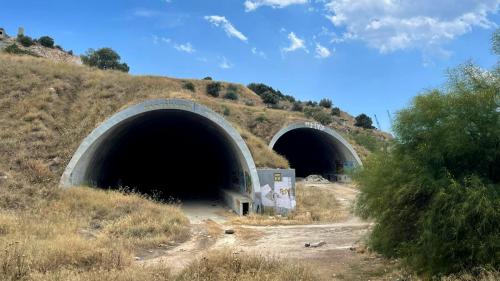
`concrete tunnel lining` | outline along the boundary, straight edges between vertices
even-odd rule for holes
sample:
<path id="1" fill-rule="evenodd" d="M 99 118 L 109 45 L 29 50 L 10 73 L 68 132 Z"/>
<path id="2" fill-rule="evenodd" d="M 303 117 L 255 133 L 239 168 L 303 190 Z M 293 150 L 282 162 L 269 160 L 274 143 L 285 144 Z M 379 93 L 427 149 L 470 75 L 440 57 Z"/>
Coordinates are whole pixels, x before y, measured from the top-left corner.
<path id="1" fill-rule="evenodd" d="M 150 100 L 131 106 L 117 113 L 101 124 L 85 138 L 73 156 L 61 178 L 60 184 L 64 187 L 93 184 L 104 185 L 115 182 L 107 182 L 98 174 L 103 168 L 112 173 L 109 167 L 98 167 L 106 164 L 106 156 L 111 154 L 120 155 L 119 148 L 114 147 L 113 142 L 131 135 L 131 131 L 142 129 L 147 134 L 151 133 L 151 128 L 157 126 L 154 122 L 160 118 L 166 118 L 162 121 L 168 122 L 170 117 L 179 119 L 182 115 L 185 123 L 176 125 L 179 133 L 186 133 L 189 129 L 182 129 L 183 125 L 194 126 L 196 122 L 200 123 L 196 130 L 204 130 L 203 136 L 209 138 L 208 142 L 219 146 L 214 148 L 213 157 L 218 152 L 223 152 L 219 159 L 215 159 L 214 167 L 222 163 L 227 169 L 232 170 L 227 174 L 238 173 L 238 191 L 248 196 L 251 200 L 255 201 L 255 193 L 260 191 L 260 185 L 256 167 L 248 147 L 237 131 L 221 116 L 206 107 L 187 100 L 170 100 L 160 99 L 158 100 Z M 195 178 L 198 169 L 204 169 L 193 163 L 192 167 L 187 167 L 186 181 L 190 180 L 188 171 Z M 128 147 L 135 144 L 131 140 L 130 143 L 120 143 L 120 146 Z M 200 140 L 191 140 L 193 145 L 203 145 L 203 142 L 195 142 Z M 226 182 L 222 184 L 229 186 L 232 179 L 223 178 Z M 136 159 L 145 160 L 139 153 L 135 153 Z M 136 139 L 140 144 L 145 145 L 144 139 Z M 121 161 L 118 157 L 113 163 L 119 165 Z M 175 144 L 181 144 L 190 140 L 184 139 Z M 168 154 L 160 155 L 168 161 Z M 215 140 L 221 140 L 218 144 Z"/>
<path id="2" fill-rule="evenodd" d="M 310 122 L 298 122 L 283 128 L 275 134 L 270 143 L 269 147 L 284 156 L 289 160 L 291 167 L 296 169 L 296 173 L 298 177 L 304 177 L 311 174 L 328 174 L 335 173 L 336 163 L 351 163 L 354 167 L 363 165 L 360 158 L 352 147 L 342 136 L 332 129 L 318 123 Z"/>

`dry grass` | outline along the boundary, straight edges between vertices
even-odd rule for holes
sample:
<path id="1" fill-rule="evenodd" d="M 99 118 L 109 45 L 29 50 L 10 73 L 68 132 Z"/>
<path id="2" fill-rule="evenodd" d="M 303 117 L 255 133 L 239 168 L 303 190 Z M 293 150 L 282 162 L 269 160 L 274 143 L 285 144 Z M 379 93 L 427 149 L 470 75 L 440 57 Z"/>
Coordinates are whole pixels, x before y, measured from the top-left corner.
<path id="1" fill-rule="evenodd" d="M 176 280 L 183 281 L 202 280 L 253 281 L 251 280 L 274 281 L 283 280 L 283 281 L 306 280 L 318 280 L 316 276 L 309 270 L 304 267 L 289 263 L 273 258 L 243 254 L 233 254 L 228 251 L 222 251 L 220 252 L 214 252 L 197 260 L 191 264 L 177 276 Z"/>
<path id="2" fill-rule="evenodd" d="M 40 201 L 30 209 L 5 212 L 0 212 L 0 280 L 18 279 L 34 274 L 57 272 L 62 268 L 72 271 L 113 270 L 122 269 L 131 265 L 134 252 L 146 248 L 155 248 L 170 241 L 184 241 L 189 235 L 188 221 L 177 206 L 160 204 L 137 195 L 86 188 L 73 188 L 53 193 L 51 199 Z"/>
<path id="3" fill-rule="evenodd" d="M 0 277 L 6 281 L 22 280 L 41 281 L 63 280 L 68 281 L 103 281 L 107 280 L 122 281 L 136 281 L 140 280 L 163 281 L 181 281 L 204 280 L 208 281 L 229 280 L 248 281 L 267 280 L 271 281 L 318 280 L 312 272 L 304 267 L 273 258 L 243 254 L 233 254 L 228 250 L 211 252 L 196 260 L 189 265 L 177 275 L 172 274 L 168 267 L 157 265 L 145 267 L 135 265 L 116 267 L 95 267 L 87 269 L 62 266 L 50 271 L 33 270 L 29 261 L 18 252 L 11 255 L 9 259 L 0 261 Z M 2 275 L 4 267 L 8 262 L 11 268 L 10 275 Z"/>
<path id="4" fill-rule="evenodd" d="M 276 216 L 272 213 L 257 214 L 253 214 L 243 217 L 236 216 L 231 218 L 231 223 L 241 225 L 239 224 L 260 225 L 290 225 L 299 224 L 322 223 L 330 223 L 339 221 L 346 218 L 348 214 L 335 197 L 333 192 L 323 188 L 305 186 L 303 183 L 298 183 L 296 187 L 296 195 L 297 205 L 296 210 L 287 216 Z"/>

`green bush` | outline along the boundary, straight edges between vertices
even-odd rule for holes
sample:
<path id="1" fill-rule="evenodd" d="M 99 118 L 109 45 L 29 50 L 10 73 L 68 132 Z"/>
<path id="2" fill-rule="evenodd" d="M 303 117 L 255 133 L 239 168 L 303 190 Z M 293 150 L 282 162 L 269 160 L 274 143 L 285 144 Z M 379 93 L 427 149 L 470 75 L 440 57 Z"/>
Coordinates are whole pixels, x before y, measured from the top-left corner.
<path id="1" fill-rule="evenodd" d="M 223 115 L 225 116 L 229 116 L 230 114 L 230 109 L 228 107 L 224 106 L 223 109 Z"/>
<path id="2" fill-rule="evenodd" d="M 218 97 L 220 94 L 220 93 L 222 86 L 220 82 L 213 82 L 207 85 L 207 94 L 214 97 Z"/>
<path id="3" fill-rule="evenodd" d="M 33 45 L 34 43 L 33 39 L 32 38 L 28 36 L 21 35 L 17 37 L 17 41 L 23 46 L 25 47 L 29 47 Z"/>
<path id="4" fill-rule="evenodd" d="M 368 116 L 365 114 L 363 113 L 355 117 L 355 126 L 367 129 L 372 129 L 374 128 L 372 124 L 372 119 Z"/>
<path id="5" fill-rule="evenodd" d="M 356 143 L 364 147 L 371 152 L 375 152 L 380 150 L 382 147 L 383 142 L 378 140 L 376 137 L 371 134 L 364 132 L 358 132 L 352 134 L 352 137 Z"/>
<path id="6" fill-rule="evenodd" d="M 45 47 L 52 48 L 54 47 L 54 39 L 48 36 L 43 36 L 39 38 L 38 41 L 40 44 L 41 45 Z"/>
<path id="7" fill-rule="evenodd" d="M 330 124 L 333 120 L 332 116 L 328 113 L 322 110 L 319 110 L 312 113 L 312 118 L 318 122 L 324 125 L 326 125 Z"/>
<path id="8" fill-rule="evenodd" d="M 89 49 L 86 54 L 81 56 L 83 64 L 105 70 L 117 70 L 125 72 L 129 72 L 129 66 L 125 63 L 120 63 L 121 57 L 115 51 L 110 48 L 102 48 L 97 50 Z"/>
<path id="9" fill-rule="evenodd" d="M 195 90 L 195 86 L 192 82 L 188 81 L 186 82 L 184 82 L 183 87 L 183 88 L 192 92 L 195 92 L 196 88 Z"/>
<path id="10" fill-rule="evenodd" d="M 447 90 L 433 90 L 415 98 L 410 106 L 397 114 L 394 127 L 395 142 L 387 151 L 376 153 L 365 161 L 364 168 L 355 175 L 361 190 L 356 207 L 356 212 L 366 218 L 374 218 L 376 223 L 369 240 L 371 247 L 387 256 L 403 258 L 409 266 L 426 275 L 445 274 L 478 268 L 499 268 L 500 263 L 500 112 L 496 111 L 498 106 L 495 102 L 500 80 L 498 67 L 486 75 L 481 69 L 469 65 L 452 72 Z"/>
<path id="11" fill-rule="evenodd" d="M 223 97 L 224 99 L 233 100 L 238 100 L 239 98 L 238 94 L 237 94 L 234 92 L 230 92 L 226 93 Z"/>
<path id="12" fill-rule="evenodd" d="M 204 78 L 203 79 L 203 80 L 207 80 L 212 81 L 213 80 L 212 77 L 208 76 Z"/>
<path id="13" fill-rule="evenodd" d="M 269 105 L 274 105 L 278 104 L 279 100 L 279 96 L 272 92 L 268 91 L 266 92 L 264 92 L 261 96 L 262 101 L 266 104 Z"/>
<path id="14" fill-rule="evenodd" d="M 331 115 L 336 116 L 340 116 L 341 113 L 340 108 L 336 107 L 335 107 L 331 109 Z"/>
<path id="15" fill-rule="evenodd" d="M 13 43 L 12 43 L 5 48 L 4 51 L 11 54 L 22 55 L 29 55 L 37 57 L 39 56 L 30 51 L 26 50 L 24 50 L 18 47 L 17 44 Z"/>
<path id="16" fill-rule="evenodd" d="M 325 108 L 331 108 L 332 106 L 332 101 L 330 99 L 324 98 L 325 99 L 321 99 L 319 103 L 319 105 Z"/>

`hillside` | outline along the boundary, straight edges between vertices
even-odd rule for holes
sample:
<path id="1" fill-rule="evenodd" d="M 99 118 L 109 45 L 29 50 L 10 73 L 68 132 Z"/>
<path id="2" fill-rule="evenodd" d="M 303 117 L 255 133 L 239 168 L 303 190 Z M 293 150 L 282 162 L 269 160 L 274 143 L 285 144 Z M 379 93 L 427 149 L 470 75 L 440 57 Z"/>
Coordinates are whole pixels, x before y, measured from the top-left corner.
<path id="1" fill-rule="evenodd" d="M 178 79 L 162 77 L 133 76 L 120 72 L 98 70 L 79 65 L 28 56 L 0 55 L 0 166 L 0 278 L 7 280 L 87 280 L 89 275 L 96 280 L 108 279 L 125 280 L 149 279 L 157 274 L 159 267 L 145 269 L 133 265 L 134 257 L 140 253 L 180 245 L 190 237 L 189 221 L 176 205 L 160 204 L 140 195 L 85 188 L 61 189 L 57 188 L 62 172 L 79 144 L 96 126 L 121 109 L 144 100 L 154 98 L 175 98 L 192 99 L 224 115 L 241 134 L 250 148 L 257 167 L 288 167 L 287 161 L 269 149 L 267 144 L 271 137 L 285 124 L 300 120 L 309 120 L 303 113 L 267 108 L 256 94 L 244 86 L 222 82 L 221 96 L 230 91 L 237 92 L 239 99 L 234 101 L 208 96 L 206 86 L 215 81 Z M 354 143 L 353 138 L 361 134 L 371 139 L 386 138 L 385 134 L 371 130 L 364 130 L 353 126 L 353 118 L 342 112 L 340 117 L 331 125 Z M 271 270 L 275 274 L 284 274 L 282 270 L 290 267 L 279 264 Z M 369 150 L 359 145 L 354 145 L 362 158 Z M 292 273 L 299 280 L 312 280 L 312 277 L 301 277 L 301 267 L 298 273 Z M 226 259 L 212 266 L 217 268 L 232 261 Z M 286 277 L 271 280 L 294 280 Z"/>
<path id="2" fill-rule="evenodd" d="M 255 93 L 243 86 L 223 82 L 223 94 L 228 88 L 235 89 L 240 97 L 238 101 L 231 101 L 206 95 L 206 85 L 213 82 L 205 80 L 193 80 L 146 76 L 135 76 L 113 71 L 103 71 L 81 66 L 25 56 L 0 55 L 0 118 L 2 122 L 0 126 L 0 157 L 5 160 L 0 163 L 0 173 L 6 186 L 56 185 L 64 168 L 81 141 L 100 123 L 121 109 L 147 99 L 158 98 L 176 98 L 191 99 L 203 104 L 224 115 L 240 132 L 250 148 L 257 166 L 266 167 L 287 167 L 287 161 L 269 149 L 266 144 L 274 134 L 286 124 L 300 120 L 310 120 L 301 112 L 296 112 L 266 108 Z M 361 157 L 366 156 L 369 150 L 351 140 L 358 134 L 369 134 L 378 139 L 387 139 L 388 135 L 372 130 L 364 130 L 353 126 L 353 118 L 343 112 L 341 117 L 346 121 L 335 121 L 330 125 L 352 142 Z M 194 84 L 194 91 L 186 89 L 187 82 Z"/>

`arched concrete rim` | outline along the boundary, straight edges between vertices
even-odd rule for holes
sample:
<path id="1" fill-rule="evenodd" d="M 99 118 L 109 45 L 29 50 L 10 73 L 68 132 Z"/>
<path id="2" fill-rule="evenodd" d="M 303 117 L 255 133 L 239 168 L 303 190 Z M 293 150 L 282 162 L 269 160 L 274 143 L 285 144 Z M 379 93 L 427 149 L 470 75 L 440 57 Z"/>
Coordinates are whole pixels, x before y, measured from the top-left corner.
<path id="1" fill-rule="evenodd" d="M 271 140 L 269 144 L 269 149 L 273 149 L 276 143 L 282 136 L 288 132 L 296 129 L 305 128 L 321 131 L 329 135 L 341 143 L 352 155 L 358 166 L 362 166 L 363 165 L 358 155 L 352 146 L 338 133 L 334 130 L 328 127 L 318 123 L 314 122 L 296 122 L 298 123 L 293 123 L 283 128 L 276 133 Z"/>
<path id="2" fill-rule="evenodd" d="M 65 187 L 69 187 L 74 186 L 72 179 L 75 168 L 81 159 L 97 141 L 105 137 L 106 133 L 127 120 L 134 117 L 148 112 L 160 110 L 179 110 L 194 113 L 211 121 L 224 132 L 238 149 L 242 156 L 246 165 L 251 178 L 252 189 L 251 198 L 255 201 L 255 193 L 260 191 L 260 183 L 256 167 L 253 158 L 249 149 L 242 137 L 232 125 L 219 114 L 204 106 L 189 100 L 175 99 L 152 99 L 128 107 L 112 116 L 97 127 L 84 139 L 69 162 L 60 180 L 60 186 Z"/>

